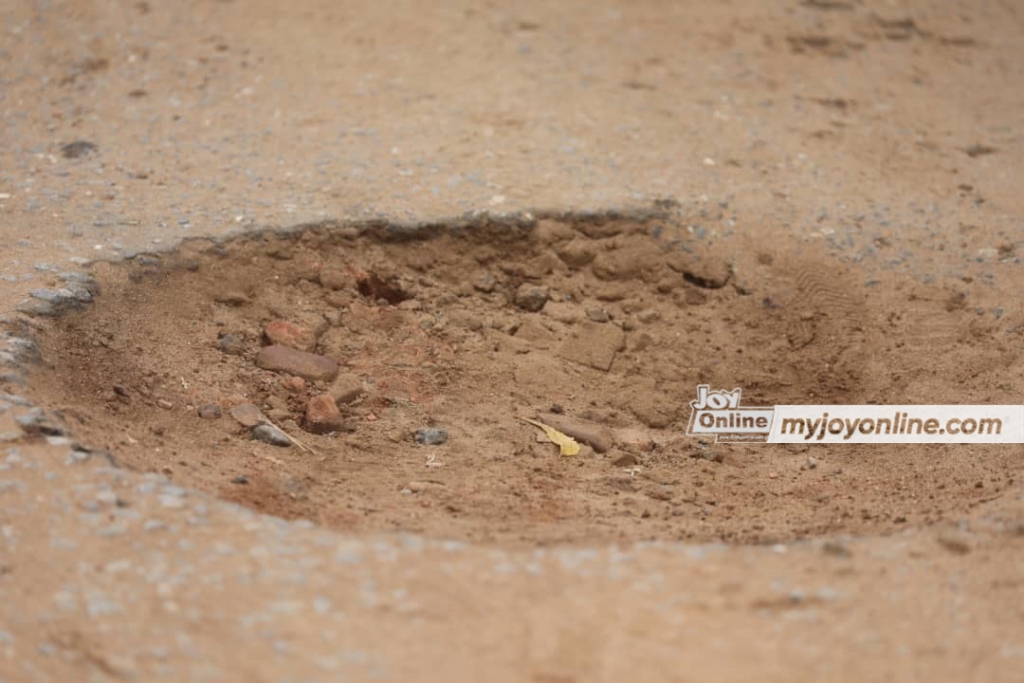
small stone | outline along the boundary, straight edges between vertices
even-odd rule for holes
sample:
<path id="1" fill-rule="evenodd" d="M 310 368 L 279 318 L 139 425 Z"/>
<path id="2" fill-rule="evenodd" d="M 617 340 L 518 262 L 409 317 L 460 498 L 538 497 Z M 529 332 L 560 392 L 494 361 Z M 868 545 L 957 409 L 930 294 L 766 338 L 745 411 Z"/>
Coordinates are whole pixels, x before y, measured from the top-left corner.
<path id="1" fill-rule="evenodd" d="M 655 443 L 648 432 L 642 429 L 634 428 L 621 428 L 615 431 L 615 438 L 616 442 L 624 445 L 633 446 L 642 451 L 647 452 L 653 451 L 655 447 Z"/>
<path id="2" fill-rule="evenodd" d="M 255 404 L 243 404 L 232 407 L 229 411 L 230 416 L 245 427 L 254 427 L 266 421 L 266 419 L 261 410 Z"/>
<path id="3" fill-rule="evenodd" d="M 62 436 L 64 433 L 64 429 L 51 420 L 41 408 L 35 407 L 24 414 L 16 417 L 15 421 L 25 433 L 32 435 L 57 436 Z"/>
<path id="4" fill-rule="evenodd" d="M 249 302 L 249 297 L 243 292 L 236 290 L 226 290 L 215 293 L 213 297 L 214 301 L 223 304 L 236 307 L 244 305 Z"/>
<path id="5" fill-rule="evenodd" d="M 244 341 L 240 335 L 228 333 L 221 336 L 218 340 L 217 344 L 220 351 L 225 354 L 230 355 L 242 355 L 245 351 L 245 346 Z"/>
<path id="6" fill-rule="evenodd" d="M 325 302 L 337 309 L 348 307 L 353 302 L 353 295 L 346 291 L 328 292 L 324 298 Z"/>
<path id="7" fill-rule="evenodd" d="M 318 279 L 321 285 L 326 289 L 333 290 L 354 289 L 356 285 L 356 281 L 354 275 L 350 272 L 344 269 L 328 267 L 320 271 Z"/>
<path id="8" fill-rule="evenodd" d="M 344 419 L 336 404 L 332 394 L 322 394 L 312 398 L 308 403 L 305 418 L 304 429 L 314 434 L 324 434 L 338 431 L 342 428 Z"/>
<path id="9" fill-rule="evenodd" d="M 316 336 L 312 330 L 283 320 L 273 320 L 264 327 L 264 337 L 272 345 L 280 345 L 308 352 L 314 351 L 317 341 Z"/>
<path id="10" fill-rule="evenodd" d="M 630 453 L 626 453 L 616 458 L 611 464 L 616 467 L 631 467 L 639 464 L 639 458 L 634 454 Z"/>
<path id="11" fill-rule="evenodd" d="M 647 309 L 641 311 L 636 314 L 636 318 L 640 323 L 647 324 L 654 322 L 660 319 L 661 317 L 660 313 L 656 310 L 652 309 Z"/>
<path id="12" fill-rule="evenodd" d="M 73 306 L 82 303 L 87 303 L 92 298 L 88 291 L 81 288 L 72 289 L 68 287 L 55 290 L 51 289 L 35 289 L 30 292 L 30 296 L 41 301 L 57 306 Z"/>
<path id="13" fill-rule="evenodd" d="M 61 155 L 67 159 L 75 159 L 83 157 L 96 152 L 97 148 L 97 144 L 84 140 L 78 140 L 65 144 L 60 149 Z"/>
<path id="14" fill-rule="evenodd" d="M 197 413 L 200 418 L 212 420 L 219 419 L 222 415 L 222 409 L 216 404 L 211 403 L 209 404 L 204 404 L 197 409 Z"/>
<path id="15" fill-rule="evenodd" d="M 430 427 L 416 430 L 414 437 L 416 442 L 423 445 L 439 445 L 445 443 L 448 439 L 448 432 L 440 428 Z"/>
<path id="16" fill-rule="evenodd" d="M 586 309 L 585 313 L 587 318 L 592 321 L 598 323 L 605 323 L 609 321 L 610 317 L 608 313 L 605 309 L 597 307 L 593 307 Z"/>
<path id="17" fill-rule="evenodd" d="M 478 274 L 473 283 L 473 288 L 481 292 L 489 293 L 494 291 L 497 283 L 496 279 L 493 274 L 487 272 Z"/>
<path id="18" fill-rule="evenodd" d="M 342 373 L 334 381 L 328 391 L 338 405 L 350 404 L 354 402 L 362 396 L 364 392 L 363 384 L 361 380 L 357 375 L 350 373 Z"/>
<path id="19" fill-rule="evenodd" d="M 534 312 L 540 311 L 544 307 L 551 293 L 547 287 L 525 283 L 517 289 L 515 296 L 515 302 L 517 306 L 527 311 Z"/>
<path id="20" fill-rule="evenodd" d="M 597 253 L 592 240 L 574 239 L 554 247 L 559 258 L 568 266 L 572 268 L 581 268 L 593 261 Z"/>
<path id="21" fill-rule="evenodd" d="M 247 477 L 243 475 L 234 477 L 231 481 L 233 484 L 240 485 L 248 485 L 249 481 Z"/>
<path id="22" fill-rule="evenodd" d="M 252 431 L 252 438 L 278 447 L 287 447 L 291 446 L 291 441 L 287 435 L 279 429 L 269 424 L 262 424 L 255 427 Z"/>
<path id="23" fill-rule="evenodd" d="M 262 348 L 256 358 L 256 366 L 267 370 L 283 372 L 300 377 L 310 381 L 331 381 L 338 375 L 338 363 L 333 359 L 281 345 L 273 345 Z"/>
<path id="24" fill-rule="evenodd" d="M 286 389 L 294 393 L 301 393 L 306 391 L 306 382 L 303 378 L 295 376 L 289 376 L 284 379 L 282 383 Z"/>
<path id="25" fill-rule="evenodd" d="M 819 460 L 812 456 L 807 456 L 805 463 L 805 467 L 808 469 L 813 469 L 817 468 L 819 464 Z"/>
<path id="26" fill-rule="evenodd" d="M 173 403 L 165 399 L 158 399 L 156 402 L 159 407 L 166 410 L 169 410 L 173 408 Z"/>
<path id="27" fill-rule="evenodd" d="M 835 557 L 840 557 L 844 558 L 851 557 L 852 553 L 845 542 L 838 540 L 827 540 L 821 547 L 823 553 Z"/>

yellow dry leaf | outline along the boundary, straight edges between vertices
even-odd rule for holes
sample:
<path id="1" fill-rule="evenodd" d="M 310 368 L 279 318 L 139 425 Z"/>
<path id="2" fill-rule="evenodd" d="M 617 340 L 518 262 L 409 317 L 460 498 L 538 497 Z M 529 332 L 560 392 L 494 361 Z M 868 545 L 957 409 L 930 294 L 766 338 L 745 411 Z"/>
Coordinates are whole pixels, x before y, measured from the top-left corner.
<path id="1" fill-rule="evenodd" d="M 543 430 L 550 441 L 560 447 L 560 454 L 564 456 L 570 456 L 577 455 L 580 451 L 580 445 L 573 438 L 568 436 L 548 425 L 538 421 L 526 418 L 519 418 Z"/>

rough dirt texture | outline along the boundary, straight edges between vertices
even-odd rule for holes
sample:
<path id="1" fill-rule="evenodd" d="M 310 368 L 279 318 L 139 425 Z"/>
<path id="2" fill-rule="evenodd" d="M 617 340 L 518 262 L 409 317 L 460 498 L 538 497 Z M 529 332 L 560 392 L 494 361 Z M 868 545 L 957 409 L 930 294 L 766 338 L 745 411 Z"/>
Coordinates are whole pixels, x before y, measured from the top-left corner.
<path id="1" fill-rule="evenodd" d="M 670 210 L 641 221 L 611 217 L 427 230 L 396 240 L 367 229 L 341 237 L 328 227 L 230 242 L 191 241 L 171 257 L 141 257 L 124 266 L 95 265 L 97 299 L 87 310 L 67 314 L 37 337 L 51 368 L 34 379 L 49 390 L 43 406 L 64 417 L 84 443 L 110 452 L 128 468 L 153 472 L 269 514 L 309 520 L 341 530 L 423 532 L 435 537 L 504 542 L 682 540 L 774 543 L 831 533 L 874 533 L 948 520 L 1004 493 L 1019 475 L 1018 450 L 997 445 L 966 449 L 946 446 L 775 446 L 706 444 L 684 433 L 696 384 L 744 387 L 746 404 L 890 402 L 945 400 L 1012 403 L 1023 369 L 1013 346 L 1023 322 L 1018 311 L 1003 314 L 1004 329 L 962 305 L 950 306 L 948 292 L 886 273 L 869 288 L 826 254 L 787 254 L 767 245 L 751 259 L 724 259 Z M 557 458 L 554 444 L 535 442 L 536 428 L 516 417 L 535 418 L 578 433 L 567 420 L 585 419 L 595 434 L 581 433 L 593 450 L 573 459 Z M 305 445 L 284 451 L 251 439 L 258 417 L 237 419 L 238 408 L 247 405 Z M 450 434 L 444 444 L 417 444 L 417 430 L 437 426 Z M 924 352 L 918 330 L 923 319 L 944 327 L 949 334 L 928 336 Z M 199 407 L 219 406 L 222 418 L 200 417 Z M 223 349 L 223 339 L 241 340 L 240 349 Z"/>
<path id="2" fill-rule="evenodd" d="M 1020 446 L 828 447 L 706 444 L 683 433 L 697 382 L 744 390 L 744 403 L 1022 403 L 1021 300 L 1024 18 L 1013 3 L 842 2 L 421 4 L 311 2 L 285 9 L 273 2 L 0 4 L 0 310 L 0 680 L 911 680 L 1020 680 L 1024 664 L 1024 502 Z M 523 417 L 571 426 L 590 446 L 567 458 Z"/>

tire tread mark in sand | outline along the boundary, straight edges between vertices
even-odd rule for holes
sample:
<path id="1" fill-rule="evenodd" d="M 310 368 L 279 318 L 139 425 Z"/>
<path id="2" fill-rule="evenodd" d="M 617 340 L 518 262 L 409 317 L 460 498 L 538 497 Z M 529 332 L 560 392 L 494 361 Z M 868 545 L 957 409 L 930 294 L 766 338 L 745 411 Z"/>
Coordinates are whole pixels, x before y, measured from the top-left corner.
<path id="1" fill-rule="evenodd" d="M 783 317 L 790 350 L 800 352 L 799 368 L 800 384 L 819 397 L 842 396 L 845 403 L 860 382 L 865 356 L 865 331 L 869 318 L 864 296 L 850 273 L 833 257 L 813 251 L 775 259 L 774 277 L 781 306 L 779 313 Z"/>

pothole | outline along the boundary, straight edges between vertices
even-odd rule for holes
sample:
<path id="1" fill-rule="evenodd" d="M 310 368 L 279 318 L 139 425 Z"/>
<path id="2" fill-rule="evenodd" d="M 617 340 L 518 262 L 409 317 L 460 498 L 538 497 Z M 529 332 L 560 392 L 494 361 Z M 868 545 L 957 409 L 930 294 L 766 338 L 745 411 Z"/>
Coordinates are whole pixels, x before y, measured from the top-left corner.
<path id="1" fill-rule="evenodd" d="M 821 254 L 751 244 L 731 253 L 669 220 L 590 216 L 395 231 L 379 226 L 313 226 L 289 234 L 265 233 L 225 242 L 191 240 L 174 253 L 91 267 L 100 291 L 89 306 L 50 321 L 38 338 L 47 366 L 34 380 L 45 406 L 59 414 L 82 442 L 109 450 L 124 467 L 163 473 L 175 481 L 264 512 L 350 531 L 404 531 L 479 541 L 551 542 L 666 539 L 773 542 L 821 534 L 887 532 L 959 513 L 1004 491 L 1019 468 L 1010 449 L 996 446 L 788 446 L 708 444 L 684 434 L 697 383 L 744 390 L 744 404 L 962 402 L 966 391 L 981 402 L 1012 402 L 1020 363 L 992 330 L 978 328 L 976 316 L 937 289 L 908 288 L 893 276 L 865 289 L 863 275 Z M 577 456 L 563 457 L 523 417 L 574 421 L 590 432 L 590 446 Z"/>

